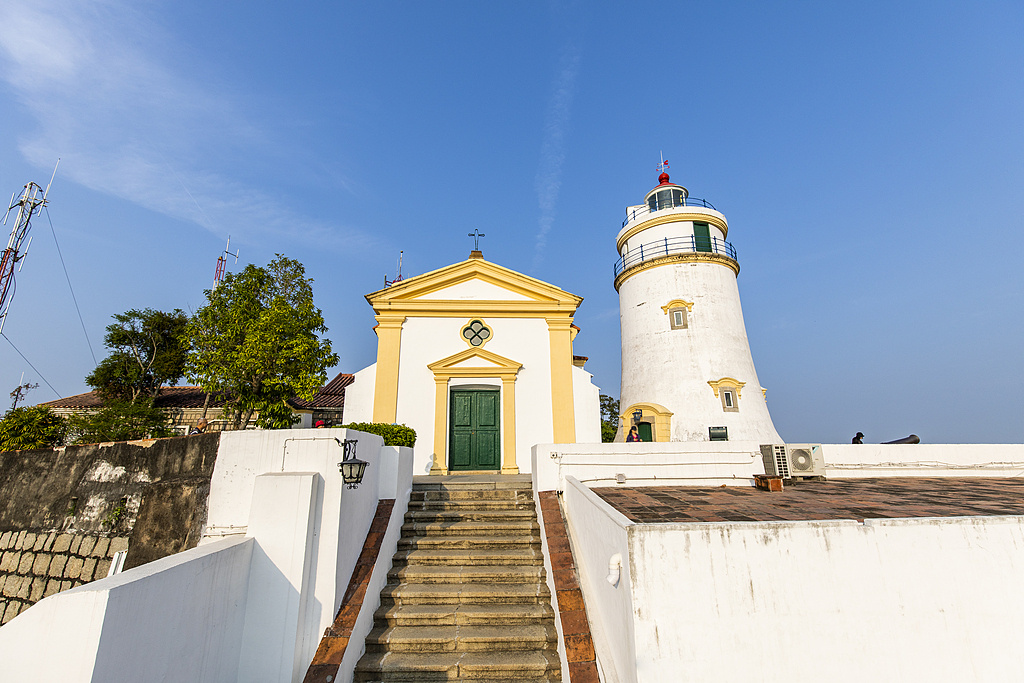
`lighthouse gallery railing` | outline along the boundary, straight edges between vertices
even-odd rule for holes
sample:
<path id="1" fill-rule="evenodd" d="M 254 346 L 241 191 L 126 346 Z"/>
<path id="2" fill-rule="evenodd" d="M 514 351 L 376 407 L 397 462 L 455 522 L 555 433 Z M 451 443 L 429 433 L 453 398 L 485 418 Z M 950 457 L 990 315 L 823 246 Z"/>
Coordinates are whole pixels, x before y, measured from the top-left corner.
<path id="1" fill-rule="evenodd" d="M 727 241 L 715 237 L 691 236 L 667 238 L 643 244 L 628 251 L 616 262 L 614 269 L 615 278 L 624 270 L 645 261 L 678 253 L 689 253 L 698 252 L 722 254 L 738 261 L 735 248 Z"/>

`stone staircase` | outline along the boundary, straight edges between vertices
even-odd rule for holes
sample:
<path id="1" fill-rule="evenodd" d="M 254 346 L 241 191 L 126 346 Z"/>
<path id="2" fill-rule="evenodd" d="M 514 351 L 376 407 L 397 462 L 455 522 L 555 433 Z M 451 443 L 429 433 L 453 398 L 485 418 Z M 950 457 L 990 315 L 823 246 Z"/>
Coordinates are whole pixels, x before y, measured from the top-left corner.
<path id="1" fill-rule="evenodd" d="M 356 682 L 421 681 L 473 681 L 480 683 L 503 681 L 561 681 L 561 671 L 549 591 L 546 584 L 539 531 L 529 475 L 507 476 L 464 476 L 454 477 L 416 477 L 401 538 L 375 620 L 375 625 L 366 642 L 366 651 L 354 670 Z"/>

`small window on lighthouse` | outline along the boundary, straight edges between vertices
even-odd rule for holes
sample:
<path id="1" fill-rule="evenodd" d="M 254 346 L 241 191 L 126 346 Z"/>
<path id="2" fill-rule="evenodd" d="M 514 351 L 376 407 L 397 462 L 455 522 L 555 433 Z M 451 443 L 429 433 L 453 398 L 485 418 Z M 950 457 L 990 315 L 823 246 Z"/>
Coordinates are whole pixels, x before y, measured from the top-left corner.
<path id="1" fill-rule="evenodd" d="M 723 410 L 729 412 L 738 412 L 738 408 L 734 391 L 730 389 L 721 389 L 720 393 L 722 401 Z"/>
<path id="2" fill-rule="evenodd" d="M 684 307 L 678 307 L 670 309 L 670 321 L 672 329 L 685 329 L 688 327 L 687 320 L 687 309 Z"/>

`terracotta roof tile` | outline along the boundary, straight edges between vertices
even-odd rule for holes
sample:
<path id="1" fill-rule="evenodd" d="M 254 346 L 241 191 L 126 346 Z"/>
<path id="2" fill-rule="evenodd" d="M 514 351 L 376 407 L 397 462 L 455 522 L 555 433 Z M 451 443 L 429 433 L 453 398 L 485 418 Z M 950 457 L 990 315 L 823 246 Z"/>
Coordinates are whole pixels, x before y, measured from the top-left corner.
<path id="1" fill-rule="evenodd" d="M 308 402 L 295 398 L 289 401 L 294 407 L 302 409 L 327 408 L 343 409 L 344 403 L 345 387 L 353 383 L 355 375 L 340 373 L 314 396 L 313 400 Z M 162 388 L 155 404 L 161 408 L 202 408 L 205 400 L 205 394 L 201 388 L 196 386 L 168 386 Z M 97 390 L 40 404 L 52 408 L 89 410 L 103 408 L 104 402 Z M 209 407 L 215 408 L 223 405 L 225 397 L 217 394 L 211 396 Z"/>

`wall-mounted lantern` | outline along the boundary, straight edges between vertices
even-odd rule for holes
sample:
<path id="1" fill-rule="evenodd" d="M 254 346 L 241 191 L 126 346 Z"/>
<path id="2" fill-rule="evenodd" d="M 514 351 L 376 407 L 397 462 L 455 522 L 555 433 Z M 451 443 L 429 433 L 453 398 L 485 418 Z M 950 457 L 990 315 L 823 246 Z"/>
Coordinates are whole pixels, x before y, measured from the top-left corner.
<path id="1" fill-rule="evenodd" d="M 342 475 L 344 484 L 351 489 L 357 488 L 363 477 L 365 469 L 368 463 L 356 458 L 357 439 L 347 439 L 343 441 L 339 439 L 335 438 L 335 440 L 344 450 L 343 460 L 337 464 Z"/>
<path id="2" fill-rule="evenodd" d="M 643 415 L 642 410 L 640 409 L 635 409 L 632 414 L 634 421 L 638 422 L 642 419 Z"/>

